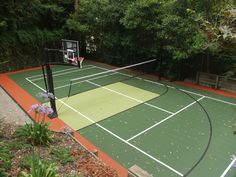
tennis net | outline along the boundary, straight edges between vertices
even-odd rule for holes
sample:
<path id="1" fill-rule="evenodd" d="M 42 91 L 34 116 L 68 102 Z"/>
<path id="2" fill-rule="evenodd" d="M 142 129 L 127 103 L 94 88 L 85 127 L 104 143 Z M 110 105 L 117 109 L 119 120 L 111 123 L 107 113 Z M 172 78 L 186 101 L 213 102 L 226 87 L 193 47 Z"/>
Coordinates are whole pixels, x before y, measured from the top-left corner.
<path id="1" fill-rule="evenodd" d="M 68 97 L 77 94 L 82 93 L 82 92 L 112 84 L 118 82 L 123 82 L 131 85 L 136 83 L 137 85 L 137 82 L 133 82 L 140 76 L 144 74 L 143 70 L 144 71 L 149 70 L 155 66 L 155 61 L 156 63 L 157 59 L 153 59 L 151 60 L 145 61 L 126 66 L 118 68 L 112 69 L 107 69 L 102 67 L 96 66 L 95 69 L 97 69 L 97 72 L 87 75 L 70 79 L 70 84 L 68 92 Z"/>

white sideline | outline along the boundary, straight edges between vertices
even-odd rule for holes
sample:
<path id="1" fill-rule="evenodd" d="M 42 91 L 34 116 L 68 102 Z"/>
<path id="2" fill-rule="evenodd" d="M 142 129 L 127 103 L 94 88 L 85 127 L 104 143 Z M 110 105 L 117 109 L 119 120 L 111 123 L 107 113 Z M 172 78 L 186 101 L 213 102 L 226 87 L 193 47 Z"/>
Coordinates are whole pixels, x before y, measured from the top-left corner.
<path id="1" fill-rule="evenodd" d="M 137 134 L 126 140 L 126 141 L 130 142 L 129 141 L 141 135 L 155 127 L 160 124 L 166 121 L 174 116 L 179 113 L 183 111 L 194 104 L 198 101 L 199 101 L 205 98 L 204 96 L 200 98 L 196 101 L 195 101 L 188 105 L 178 111 L 162 120 L 146 129 Z"/>
<path id="2" fill-rule="evenodd" d="M 179 176 L 183 176 L 183 174 L 171 167 L 165 163 L 157 159 L 144 151 L 132 144 L 128 142 L 119 136 L 114 133 L 110 131 L 104 127 L 97 123 L 93 120 L 80 112 L 71 106 L 67 104 L 61 100 L 56 98 L 57 100 L 72 110 L 78 114 L 82 116 L 102 129 L 110 134 L 123 142 L 128 145 L 132 147 L 141 153 L 145 155 L 153 160 L 158 163 L 162 165 L 170 170 L 175 173 L 179 175 Z M 41 90 L 45 92 L 47 91 L 45 90 L 27 78 L 26 79 L 26 80 Z"/>

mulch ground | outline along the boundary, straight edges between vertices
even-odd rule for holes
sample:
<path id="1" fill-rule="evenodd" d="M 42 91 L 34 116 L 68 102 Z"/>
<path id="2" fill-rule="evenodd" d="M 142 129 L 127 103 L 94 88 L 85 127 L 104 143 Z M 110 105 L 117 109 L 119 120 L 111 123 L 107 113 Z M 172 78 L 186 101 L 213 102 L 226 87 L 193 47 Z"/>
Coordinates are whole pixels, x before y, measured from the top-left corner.
<path id="1" fill-rule="evenodd" d="M 50 149 L 54 147 L 60 147 L 69 148 L 71 153 L 75 160 L 71 162 L 64 163 L 56 162 L 57 168 L 58 166 L 57 173 L 58 175 L 63 177 L 66 176 L 73 176 L 80 175 L 86 177 L 118 177 L 117 173 L 112 169 L 94 156 L 85 149 L 71 137 L 62 133 L 53 132 L 53 141 L 49 147 L 36 147 L 34 151 L 39 153 L 41 158 L 46 161 L 51 161 L 53 158 L 51 152 L 50 154 Z M 9 171 L 7 171 L 8 175 L 12 177 L 17 177 L 21 171 L 28 171 L 21 165 L 21 161 L 25 156 L 29 156 L 33 153 L 32 148 L 23 148 L 25 149 L 12 150 L 11 154 L 14 156 L 12 160 L 11 167 Z M 7 123 L 0 123 L 1 141 L 9 142 L 9 143 L 15 140 L 13 133 L 20 125 L 16 125 Z M 3 162 L 0 161 L 0 169 Z"/>

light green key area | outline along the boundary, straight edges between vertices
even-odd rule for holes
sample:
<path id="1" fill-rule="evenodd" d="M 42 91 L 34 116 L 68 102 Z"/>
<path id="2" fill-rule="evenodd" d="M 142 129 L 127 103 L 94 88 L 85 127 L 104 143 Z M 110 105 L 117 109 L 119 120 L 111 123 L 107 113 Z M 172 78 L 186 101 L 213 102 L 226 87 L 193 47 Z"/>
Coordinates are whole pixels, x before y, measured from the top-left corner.
<path id="1" fill-rule="evenodd" d="M 99 87 L 95 89 L 88 91 L 72 96 L 68 98 L 64 98 L 57 101 L 57 108 L 61 107 L 58 112 L 60 120 L 61 119 L 75 130 L 78 130 L 85 127 L 114 115 L 131 108 L 159 96 L 158 94 L 147 91 L 124 83 L 119 82 L 103 87 Z"/>

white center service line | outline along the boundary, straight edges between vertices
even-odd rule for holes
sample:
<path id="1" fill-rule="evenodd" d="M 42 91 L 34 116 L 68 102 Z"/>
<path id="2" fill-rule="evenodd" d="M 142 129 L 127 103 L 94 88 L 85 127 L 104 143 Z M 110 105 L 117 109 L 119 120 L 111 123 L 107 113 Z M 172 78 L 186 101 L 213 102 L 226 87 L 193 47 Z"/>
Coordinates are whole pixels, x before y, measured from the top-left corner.
<path id="1" fill-rule="evenodd" d="M 145 155 L 151 159 L 167 168 L 173 172 L 179 175 L 180 176 L 184 176 L 183 174 L 171 167 L 165 163 L 152 156 L 139 148 L 127 141 L 122 138 L 109 130 L 97 123 L 93 120 L 87 116 L 82 113 L 71 106 L 67 104 L 61 100 L 56 98 L 56 99 L 64 105 L 66 106 L 75 112 L 96 125 L 100 128 L 107 132 L 121 141 L 135 149 L 141 153 Z M 27 78 L 26 79 L 26 80 L 41 90 L 45 92 L 45 90 Z"/>
<path id="2" fill-rule="evenodd" d="M 174 113 L 164 109 L 156 106 L 154 105 L 152 105 L 143 101 L 137 99 L 132 97 L 116 91 L 100 85 L 95 83 L 88 80 L 87 81 L 87 82 L 96 86 L 104 89 L 117 94 L 125 97 L 135 101 L 139 103 L 144 104 L 151 107 L 162 111 L 170 114 L 173 115 Z"/>
<path id="3" fill-rule="evenodd" d="M 205 96 L 202 97 L 197 100 L 197 101 L 195 101 L 188 105 L 178 111 L 162 120 L 146 129 L 137 134 L 126 140 L 128 142 L 137 137 L 141 135 L 150 130 L 158 125 L 161 125 L 159 124 L 163 123 L 174 116 L 183 111 L 194 104 L 201 100 L 205 98 Z"/>

